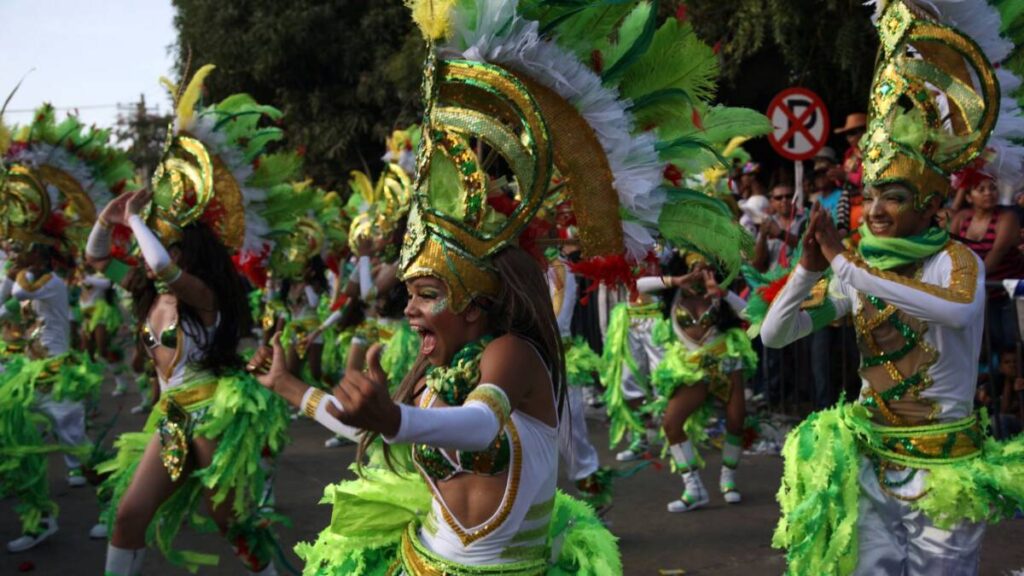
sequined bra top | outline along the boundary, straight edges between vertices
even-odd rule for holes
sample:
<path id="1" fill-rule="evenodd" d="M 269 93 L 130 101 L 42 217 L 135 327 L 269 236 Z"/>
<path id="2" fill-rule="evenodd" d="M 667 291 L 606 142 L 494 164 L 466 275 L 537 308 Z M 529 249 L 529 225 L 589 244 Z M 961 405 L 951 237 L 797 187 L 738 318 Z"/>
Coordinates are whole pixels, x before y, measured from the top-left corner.
<path id="1" fill-rule="evenodd" d="M 673 315 L 674 319 L 679 326 L 684 329 L 699 325 L 701 327 L 706 329 L 712 327 L 718 322 L 720 305 L 717 300 L 709 306 L 698 318 L 694 318 L 689 309 L 680 304 L 676 304 L 673 308 Z"/>
<path id="2" fill-rule="evenodd" d="M 486 450 L 474 452 L 466 451 L 448 451 L 424 444 L 414 444 L 413 449 L 413 458 L 424 473 L 436 482 L 447 480 L 461 473 L 492 476 L 501 474 L 509 470 L 511 454 L 510 441 L 507 428 L 502 428 L 492 443 Z M 461 406 L 467 399 L 472 389 L 467 387 L 462 390 L 458 388 L 437 392 L 430 388 L 426 388 L 420 407 L 425 408 L 431 407 L 439 397 L 449 406 Z"/>

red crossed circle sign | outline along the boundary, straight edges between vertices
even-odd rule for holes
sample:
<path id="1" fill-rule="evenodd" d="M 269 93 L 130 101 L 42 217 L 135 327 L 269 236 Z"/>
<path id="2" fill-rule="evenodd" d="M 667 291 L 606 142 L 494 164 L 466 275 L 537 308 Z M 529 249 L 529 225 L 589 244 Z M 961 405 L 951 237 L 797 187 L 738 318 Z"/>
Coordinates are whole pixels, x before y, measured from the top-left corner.
<path id="1" fill-rule="evenodd" d="M 801 87 L 791 87 L 781 92 L 773 98 L 766 114 L 773 124 L 773 131 L 769 136 L 769 142 L 778 154 L 790 160 L 797 161 L 811 159 L 825 144 L 829 136 L 830 122 L 828 111 L 823 101 L 816 93 Z"/>

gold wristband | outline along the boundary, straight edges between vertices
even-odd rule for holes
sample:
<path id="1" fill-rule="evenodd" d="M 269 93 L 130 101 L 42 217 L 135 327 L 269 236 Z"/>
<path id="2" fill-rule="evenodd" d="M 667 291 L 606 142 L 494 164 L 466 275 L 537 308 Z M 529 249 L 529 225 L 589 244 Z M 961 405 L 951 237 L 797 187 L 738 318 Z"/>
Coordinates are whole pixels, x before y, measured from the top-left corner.
<path id="1" fill-rule="evenodd" d="M 318 407 L 325 395 L 324 390 L 317 389 L 312 392 L 306 403 L 303 407 L 303 413 L 311 419 L 315 419 L 315 415 Z"/>
<path id="2" fill-rule="evenodd" d="M 112 227 L 112 225 L 108 223 L 105 219 L 101 216 L 97 218 L 97 222 L 103 229 L 110 230 Z"/>
<path id="3" fill-rule="evenodd" d="M 169 265 L 154 273 L 157 280 L 158 280 L 166 284 L 172 283 L 180 278 L 182 274 L 181 270 L 175 263 L 170 263 Z"/>

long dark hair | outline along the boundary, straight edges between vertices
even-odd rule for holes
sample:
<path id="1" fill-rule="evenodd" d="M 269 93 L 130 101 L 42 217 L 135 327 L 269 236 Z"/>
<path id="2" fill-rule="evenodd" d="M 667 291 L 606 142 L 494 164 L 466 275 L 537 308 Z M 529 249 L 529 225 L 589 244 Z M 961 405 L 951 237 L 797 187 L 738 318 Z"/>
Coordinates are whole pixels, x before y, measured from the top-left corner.
<path id="1" fill-rule="evenodd" d="M 227 249 L 209 227 L 201 223 L 194 223 L 182 229 L 182 239 L 175 245 L 180 252 L 178 265 L 182 270 L 199 279 L 214 293 L 216 310 L 219 314 L 219 322 L 212 338 L 207 338 L 198 310 L 179 299 L 177 304 L 180 328 L 197 343 L 203 354 L 200 366 L 216 374 L 241 367 L 242 361 L 237 351 L 238 342 L 251 329 L 251 317 L 247 295 Z M 129 289 L 132 293 L 134 313 L 141 329 L 157 296 L 155 284 L 143 273 L 134 274 Z"/>
<path id="2" fill-rule="evenodd" d="M 539 352 L 552 377 L 553 395 L 556 401 L 557 414 L 562 414 L 565 398 L 565 375 L 564 352 L 545 276 L 536 260 L 518 246 L 504 249 L 493 258 L 492 263 L 497 271 L 501 288 L 496 299 L 474 303 L 486 311 L 491 333 L 496 336 L 513 334 L 528 340 Z M 421 355 L 394 394 L 393 399 L 397 402 L 407 404 L 412 403 L 417 383 L 425 376 L 428 366 L 427 358 Z M 356 462 L 362 462 L 367 449 L 377 437 L 377 433 L 366 433 L 361 440 Z M 393 465 L 387 443 L 382 446 L 388 467 Z"/>

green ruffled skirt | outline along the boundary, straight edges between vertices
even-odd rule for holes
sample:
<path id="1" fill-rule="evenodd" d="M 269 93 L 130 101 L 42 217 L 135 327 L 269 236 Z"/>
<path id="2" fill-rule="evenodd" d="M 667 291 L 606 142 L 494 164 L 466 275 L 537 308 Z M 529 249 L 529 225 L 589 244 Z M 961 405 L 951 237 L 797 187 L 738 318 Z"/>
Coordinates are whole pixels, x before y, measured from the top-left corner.
<path id="1" fill-rule="evenodd" d="M 875 459 L 875 452 L 888 450 L 879 432 L 885 429 L 872 424 L 867 409 L 859 405 L 848 405 L 841 403 L 835 407 L 812 414 L 788 435 L 782 453 L 785 464 L 781 487 L 777 495 L 782 515 L 772 541 L 774 547 L 787 550 L 788 574 L 852 574 L 858 563 L 859 470 L 864 457 Z M 911 507 L 924 513 L 936 527 L 946 530 L 961 522 L 995 522 L 1013 517 L 1024 505 L 1024 435 L 1005 442 L 999 442 L 991 438 L 979 438 L 980 449 L 968 457 L 936 458 L 930 465 L 914 465 L 909 467 L 928 470 L 923 496 L 910 502 Z M 987 416 L 981 412 L 979 429 L 988 430 Z"/>
<path id="2" fill-rule="evenodd" d="M 276 545 L 266 525 L 271 521 L 281 519 L 260 513 L 257 508 L 267 477 L 259 462 L 265 453 L 276 454 L 285 446 L 290 419 L 285 403 L 245 373 L 234 373 L 221 377 L 199 376 L 184 386 L 173 390 L 174 398 L 191 398 L 178 403 L 189 415 L 189 424 L 183 428 L 189 439 L 199 437 L 217 441 L 217 446 L 210 465 L 200 470 L 193 470 L 174 494 L 160 506 L 146 532 L 147 545 L 157 547 L 170 562 L 194 571 L 200 566 L 217 564 L 218 556 L 174 549 L 174 540 L 185 520 L 201 531 L 216 531 L 213 521 L 200 515 L 206 491 L 210 491 L 214 505 L 229 504 L 236 520 L 226 536 L 234 543 L 241 539 L 252 554 L 268 562 Z M 109 475 L 102 488 L 111 498 L 109 507 L 103 514 L 108 526 L 113 528 L 119 503 L 130 485 L 146 446 L 157 435 L 174 429 L 169 425 L 167 393 L 152 411 L 142 432 L 122 434 L 115 444 L 117 456 L 99 465 L 98 472 Z M 202 392 L 213 388 L 212 395 Z"/>
<path id="3" fill-rule="evenodd" d="M 103 367 L 89 361 L 85 353 L 71 352 L 51 358 L 32 360 L 20 353 L 6 356 L 0 376 L 0 497 L 15 496 L 18 500 L 16 507 L 24 532 L 39 532 L 42 517 L 57 514 L 58 507 L 50 497 L 47 476 L 47 454 L 54 452 L 65 452 L 86 460 L 93 446 L 65 446 L 45 443 L 44 433 L 51 425 L 50 418 L 33 408 L 38 395 L 49 394 L 55 401 L 81 401 L 97 397 L 103 378 Z"/>
<path id="4" fill-rule="evenodd" d="M 92 307 L 83 310 L 85 318 L 85 327 L 89 332 L 93 332 L 100 326 L 104 326 L 110 334 L 116 333 L 123 322 L 123 317 L 118 306 L 110 304 L 106 300 L 100 299 L 94 303 Z"/>
<path id="5" fill-rule="evenodd" d="M 407 466 L 397 466 L 404 472 L 396 473 L 377 463 L 362 469 L 360 478 L 328 486 L 320 503 L 333 505 L 331 525 L 320 533 L 316 541 L 297 545 L 296 552 L 305 561 L 304 576 L 382 576 L 397 572 L 403 563 L 402 538 L 416 538 L 417 527 L 431 509 L 432 495 L 424 480 Z M 460 566 L 454 574 L 493 574 L 500 566 L 502 575 L 543 574 L 547 576 L 617 576 L 623 573 L 616 539 L 599 520 L 591 507 L 558 491 L 547 538 L 548 547 L 560 546 L 554 559 L 537 567 L 537 560 L 519 567 L 515 564 L 501 564 L 488 571 L 486 567 Z M 397 459 L 409 462 L 407 454 Z"/>

